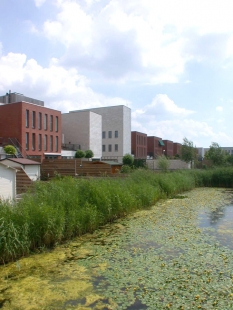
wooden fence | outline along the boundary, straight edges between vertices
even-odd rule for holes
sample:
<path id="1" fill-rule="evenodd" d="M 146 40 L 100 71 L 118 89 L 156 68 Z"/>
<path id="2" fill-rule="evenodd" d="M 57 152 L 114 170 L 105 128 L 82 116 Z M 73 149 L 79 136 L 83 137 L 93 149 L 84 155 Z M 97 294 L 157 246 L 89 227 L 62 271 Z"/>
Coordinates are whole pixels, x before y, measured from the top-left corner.
<path id="1" fill-rule="evenodd" d="M 112 175 L 112 170 L 110 164 L 102 163 L 98 164 L 90 161 L 86 161 L 79 159 L 44 159 L 41 165 L 41 179 L 49 179 L 53 177 L 57 174 L 64 176 L 103 176 Z"/>

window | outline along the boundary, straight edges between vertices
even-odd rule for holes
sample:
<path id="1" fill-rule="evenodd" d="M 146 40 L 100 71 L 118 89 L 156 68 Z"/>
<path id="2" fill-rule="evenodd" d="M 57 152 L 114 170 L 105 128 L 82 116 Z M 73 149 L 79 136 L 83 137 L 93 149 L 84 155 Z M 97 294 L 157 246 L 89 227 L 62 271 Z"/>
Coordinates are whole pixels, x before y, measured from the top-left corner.
<path id="1" fill-rule="evenodd" d="M 112 152 L 112 145 L 108 145 L 108 151 L 111 152 Z"/>
<path id="2" fill-rule="evenodd" d="M 33 133 L 32 136 L 32 150 L 35 150 L 35 133 Z"/>
<path id="3" fill-rule="evenodd" d="M 42 148 L 42 136 L 43 135 L 39 134 L 38 139 L 38 150 L 41 150 Z"/>
<path id="4" fill-rule="evenodd" d="M 58 136 L 56 136 L 55 143 L 55 149 L 57 153 L 58 151 Z"/>
<path id="5" fill-rule="evenodd" d="M 47 151 L 47 135 L 44 135 L 44 150 Z"/>
<path id="6" fill-rule="evenodd" d="M 118 144 L 115 144 L 115 152 L 118 152 Z"/>
<path id="7" fill-rule="evenodd" d="M 104 130 L 102 133 L 102 139 L 105 139 L 106 137 L 106 132 Z"/>
<path id="8" fill-rule="evenodd" d="M 57 133 L 58 131 L 58 116 L 56 116 L 55 123 L 55 129 Z"/>
<path id="9" fill-rule="evenodd" d="M 39 112 L 38 121 L 38 129 L 41 130 L 42 128 L 42 114 L 43 113 Z"/>
<path id="10" fill-rule="evenodd" d="M 53 131 L 53 117 L 54 116 L 50 115 L 50 131 Z"/>
<path id="11" fill-rule="evenodd" d="M 50 151 L 53 151 L 53 136 L 50 136 Z"/>
<path id="12" fill-rule="evenodd" d="M 112 138 L 112 131 L 108 131 L 108 138 Z"/>
<path id="13" fill-rule="evenodd" d="M 118 131 L 116 129 L 115 134 L 115 138 L 118 138 Z"/>
<path id="14" fill-rule="evenodd" d="M 29 125 L 29 110 L 26 110 L 26 126 L 28 129 Z"/>
<path id="15" fill-rule="evenodd" d="M 102 145 L 102 152 L 105 152 L 106 150 L 105 145 Z"/>
<path id="16" fill-rule="evenodd" d="M 35 128 L 36 122 L 36 113 L 34 110 L 32 113 L 32 128 Z"/>
<path id="17" fill-rule="evenodd" d="M 45 114 L 44 117 L 44 130 L 47 130 L 47 114 Z"/>
<path id="18" fill-rule="evenodd" d="M 29 134 L 27 131 L 26 136 L 26 144 L 25 142 L 26 146 L 26 150 L 29 150 Z"/>

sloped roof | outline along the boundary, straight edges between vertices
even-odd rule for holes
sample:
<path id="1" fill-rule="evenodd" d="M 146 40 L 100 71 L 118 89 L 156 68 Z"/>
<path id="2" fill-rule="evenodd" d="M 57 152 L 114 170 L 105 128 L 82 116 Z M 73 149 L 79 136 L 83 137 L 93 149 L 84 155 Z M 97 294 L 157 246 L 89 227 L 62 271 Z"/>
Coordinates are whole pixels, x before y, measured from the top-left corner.
<path id="1" fill-rule="evenodd" d="M 24 158 L 7 158 L 4 160 L 8 160 L 24 165 L 40 165 L 41 163 L 28 159 Z"/>

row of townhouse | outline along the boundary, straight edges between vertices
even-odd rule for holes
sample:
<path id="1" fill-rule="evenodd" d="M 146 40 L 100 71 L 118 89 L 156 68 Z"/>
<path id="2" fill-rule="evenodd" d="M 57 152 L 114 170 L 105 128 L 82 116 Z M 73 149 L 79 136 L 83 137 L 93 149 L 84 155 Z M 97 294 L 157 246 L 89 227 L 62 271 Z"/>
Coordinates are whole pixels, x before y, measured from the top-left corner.
<path id="1" fill-rule="evenodd" d="M 181 144 L 166 140 L 162 140 L 162 138 L 151 136 L 135 131 L 131 132 L 131 109 L 123 105 L 71 111 L 63 114 L 59 111 L 45 107 L 43 101 L 31 98 L 18 93 L 13 93 L 10 91 L 5 95 L 0 97 L 0 147 L 9 144 L 14 145 L 18 151 L 18 157 L 35 159 L 40 162 L 45 158 L 73 158 L 76 150 L 80 149 L 84 150 L 91 149 L 96 159 L 122 161 L 122 158 L 126 153 L 133 154 L 135 158 L 144 158 L 151 157 L 155 158 L 160 155 L 164 154 L 171 157 L 179 153 Z"/>
<path id="2" fill-rule="evenodd" d="M 157 158 L 158 156 L 165 155 L 169 157 L 172 157 L 176 155 L 180 155 L 181 146 L 183 146 L 179 143 L 178 143 L 168 140 L 164 140 L 160 137 L 152 136 L 147 136 L 147 134 L 135 131 L 131 131 L 131 151 L 134 156 L 134 158 Z"/>

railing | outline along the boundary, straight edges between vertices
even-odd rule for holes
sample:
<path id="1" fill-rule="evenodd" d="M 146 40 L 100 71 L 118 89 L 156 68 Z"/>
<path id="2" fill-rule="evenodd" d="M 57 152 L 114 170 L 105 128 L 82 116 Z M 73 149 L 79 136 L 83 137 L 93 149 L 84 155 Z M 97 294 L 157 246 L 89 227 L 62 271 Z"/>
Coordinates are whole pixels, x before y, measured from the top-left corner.
<path id="1" fill-rule="evenodd" d="M 26 153 L 26 149 L 25 151 L 22 146 L 19 142 L 17 138 L 10 138 L 0 137 L 0 146 L 4 147 L 4 146 L 8 145 L 12 145 L 16 148 L 17 152 L 15 156 L 18 158 L 25 158 L 23 157 L 27 158 L 28 156 L 27 151 Z"/>
<path id="2" fill-rule="evenodd" d="M 62 149 L 65 150 L 74 150 L 72 151 L 80 150 L 81 149 L 81 145 L 77 144 L 73 144 L 69 143 L 70 144 L 62 144 Z"/>

